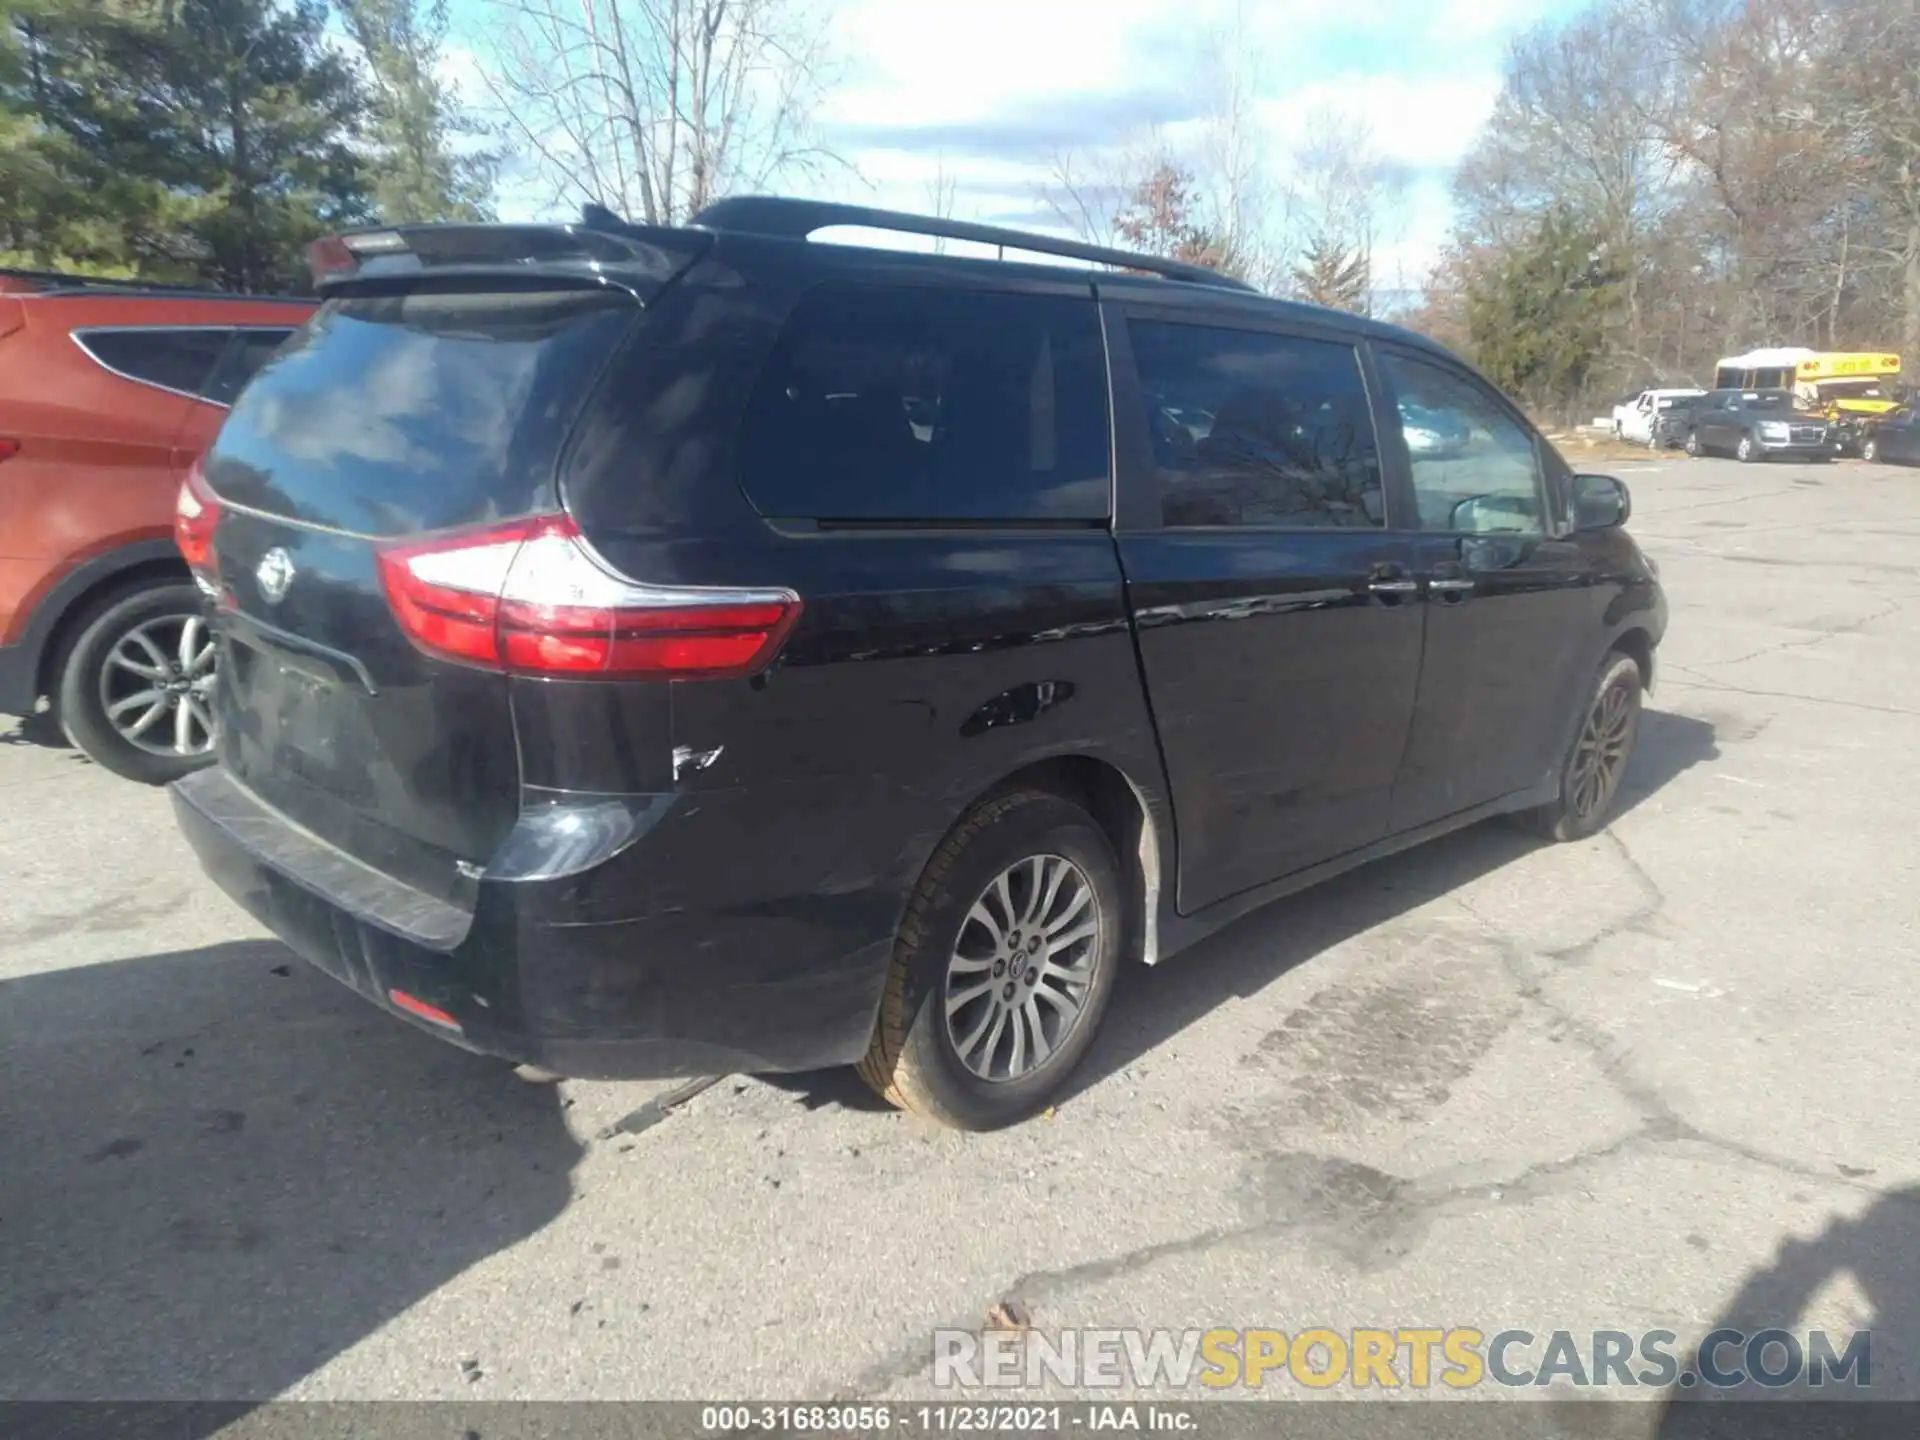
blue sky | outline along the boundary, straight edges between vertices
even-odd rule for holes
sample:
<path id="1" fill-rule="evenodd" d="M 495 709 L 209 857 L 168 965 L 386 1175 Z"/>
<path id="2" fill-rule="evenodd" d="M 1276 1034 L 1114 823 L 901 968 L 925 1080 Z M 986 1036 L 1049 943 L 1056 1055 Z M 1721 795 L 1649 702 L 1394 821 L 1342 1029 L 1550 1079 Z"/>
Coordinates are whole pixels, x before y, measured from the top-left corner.
<path id="1" fill-rule="evenodd" d="M 1246 43 L 1261 138 L 1280 175 L 1309 115 L 1325 106 L 1370 124 L 1377 149 L 1412 178 L 1392 216 L 1375 266 L 1378 284 L 1419 284 L 1449 225 L 1447 178 L 1492 105 L 1507 40 L 1538 19 L 1576 9 L 1578 0 L 814 0 L 827 15 L 842 74 L 820 117 L 828 140 L 856 172 L 826 183 L 833 198 L 925 210 L 936 174 L 943 172 L 958 185 L 954 213 L 961 218 L 1039 225 L 1051 152 L 1068 147 L 1089 157 L 1154 125 L 1176 142 L 1194 128 L 1207 103 L 1201 60 L 1209 34 L 1238 18 Z M 455 74 L 487 61 L 487 0 L 455 0 Z M 538 203 L 508 185 L 502 208 L 524 219 Z"/>

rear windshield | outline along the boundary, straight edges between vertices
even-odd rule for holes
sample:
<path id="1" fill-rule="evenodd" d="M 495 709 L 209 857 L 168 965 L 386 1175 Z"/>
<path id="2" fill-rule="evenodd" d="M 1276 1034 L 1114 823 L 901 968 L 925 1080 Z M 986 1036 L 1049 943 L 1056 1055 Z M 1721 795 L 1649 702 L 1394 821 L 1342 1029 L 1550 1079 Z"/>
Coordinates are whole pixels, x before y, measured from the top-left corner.
<path id="1" fill-rule="evenodd" d="M 395 535 L 527 514 L 550 505 L 552 480 L 561 446 L 603 364 L 639 311 L 630 298 L 596 290 L 529 290 L 501 293 L 419 293 L 329 301 L 302 334 L 269 360 L 241 395 L 208 460 L 208 475 L 215 491 L 240 504 L 357 533 Z"/>

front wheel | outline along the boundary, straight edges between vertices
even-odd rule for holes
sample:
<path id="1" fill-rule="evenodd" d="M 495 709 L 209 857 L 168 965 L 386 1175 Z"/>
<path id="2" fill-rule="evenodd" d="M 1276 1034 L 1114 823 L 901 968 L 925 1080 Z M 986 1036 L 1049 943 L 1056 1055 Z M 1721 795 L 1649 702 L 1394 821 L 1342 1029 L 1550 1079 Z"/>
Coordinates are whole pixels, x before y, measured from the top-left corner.
<path id="1" fill-rule="evenodd" d="M 82 630 L 61 664 L 56 687 L 58 717 L 69 740 L 97 764 L 125 778 L 153 785 L 170 783 L 211 762 L 214 739 L 210 691 L 215 671 L 215 646 L 205 621 L 201 597 L 193 584 L 169 583 L 148 586 L 111 600 Z"/>
<path id="2" fill-rule="evenodd" d="M 1704 452 L 1698 433 L 1690 430 L 1687 435 L 1684 446 L 1685 451 L 1690 457 L 1697 458 L 1701 457 Z"/>
<path id="3" fill-rule="evenodd" d="M 1055 794 L 1027 790 L 993 798 L 969 813 L 939 847 L 915 889 L 898 935 L 871 1047 L 857 1069 L 886 1100 L 946 1125 L 975 1130 L 1001 1127 L 1034 1114 L 1055 1094 L 1088 1049 L 1106 1008 L 1128 933 L 1119 866 L 1105 834 L 1081 807 Z"/>
<path id="4" fill-rule="evenodd" d="M 1861 458 L 1868 463 L 1878 463 L 1880 456 L 1879 443 L 1877 438 L 1868 438 L 1861 447 Z"/>
<path id="5" fill-rule="evenodd" d="M 1741 463 L 1753 463 L 1759 458 L 1760 452 L 1756 443 L 1751 435 L 1741 435 L 1736 447 L 1735 456 Z"/>
<path id="6" fill-rule="evenodd" d="M 1598 832 L 1608 819 L 1630 761 L 1637 735 L 1644 683 L 1638 663 L 1629 656 L 1614 651 L 1607 656 L 1585 702 L 1584 714 L 1561 772 L 1560 795 L 1555 801 L 1515 816 L 1523 828 L 1546 839 L 1564 842 L 1584 839 Z"/>

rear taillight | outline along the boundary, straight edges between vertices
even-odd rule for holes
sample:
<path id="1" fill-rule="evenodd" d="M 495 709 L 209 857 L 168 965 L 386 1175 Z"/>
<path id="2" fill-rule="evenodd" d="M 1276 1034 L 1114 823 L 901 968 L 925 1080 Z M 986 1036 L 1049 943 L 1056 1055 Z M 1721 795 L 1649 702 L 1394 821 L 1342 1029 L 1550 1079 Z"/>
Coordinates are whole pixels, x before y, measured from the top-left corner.
<path id="1" fill-rule="evenodd" d="M 638 584 L 612 572 L 587 549 L 570 517 L 542 516 L 460 534 L 385 546 L 378 555 L 382 583 L 400 625 L 418 647 L 443 657 L 515 673 L 586 678 L 720 678 L 754 673 L 772 662 L 800 614 L 800 599 L 788 591 L 679 588 Z"/>
<path id="2" fill-rule="evenodd" d="M 208 581 L 217 581 L 218 569 L 213 546 L 214 533 L 221 515 L 219 502 L 205 481 L 200 464 L 196 461 L 183 481 L 177 500 L 174 527 L 177 546 L 193 572 Z"/>
<path id="3" fill-rule="evenodd" d="M 22 443 L 19 439 L 12 437 L 0 437 L 0 461 L 10 459 L 19 453 L 22 447 Z"/>

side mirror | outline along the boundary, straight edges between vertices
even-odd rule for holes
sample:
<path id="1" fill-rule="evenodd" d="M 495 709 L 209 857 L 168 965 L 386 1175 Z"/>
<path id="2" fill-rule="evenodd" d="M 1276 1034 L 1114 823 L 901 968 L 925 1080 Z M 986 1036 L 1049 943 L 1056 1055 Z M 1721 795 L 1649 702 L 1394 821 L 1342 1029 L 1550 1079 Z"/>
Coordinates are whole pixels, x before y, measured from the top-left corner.
<path id="1" fill-rule="evenodd" d="M 1592 531 L 1616 528 L 1625 524 L 1631 515 L 1631 500 L 1626 485 L 1612 476 L 1584 474 L 1573 477 L 1576 531 Z"/>

